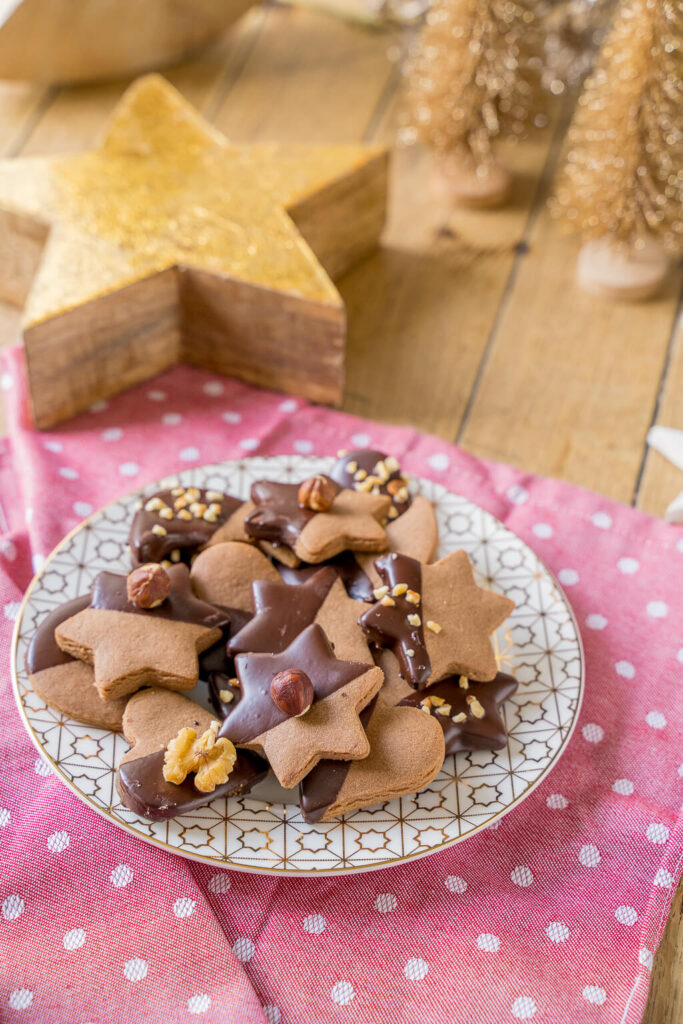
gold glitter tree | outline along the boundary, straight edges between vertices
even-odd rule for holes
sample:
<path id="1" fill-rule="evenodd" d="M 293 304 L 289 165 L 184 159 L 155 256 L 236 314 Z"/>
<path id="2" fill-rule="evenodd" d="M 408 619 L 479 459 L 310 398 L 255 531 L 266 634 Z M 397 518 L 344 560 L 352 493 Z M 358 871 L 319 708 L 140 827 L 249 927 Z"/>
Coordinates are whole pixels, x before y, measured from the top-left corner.
<path id="1" fill-rule="evenodd" d="M 586 238 L 604 240 L 600 247 L 595 243 L 587 250 L 594 258 L 598 252 L 609 261 L 608 244 L 612 252 L 612 262 L 647 261 L 653 274 L 658 263 L 660 282 L 667 265 L 662 253 L 657 261 L 655 240 L 675 255 L 683 251 L 683 133 L 680 113 L 683 108 L 683 63 L 680 46 L 683 33 L 683 7 L 678 0 L 623 0 L 618 16 L 602 50 L 594 72 L 588 78 L 568 135 L 566 159 L 551 205 L 554 213 Z M 590 268 L 595 275 L 600 272 L 593 259 Z"/>
<path id="2" fill-rule="evenodd" d="M 469 205 L 497 205 L 504 197 L 510 177 L 495 160 L 492 144 L 497 138 L 523 138 L 533 120 L 539 99 L 538 80 L 540 43 L 535 0 L 434 0 L 423 28 L 407 64 L 403 141 L 421 140 L 433 151 L 439 172 L 454 200 Z"/>

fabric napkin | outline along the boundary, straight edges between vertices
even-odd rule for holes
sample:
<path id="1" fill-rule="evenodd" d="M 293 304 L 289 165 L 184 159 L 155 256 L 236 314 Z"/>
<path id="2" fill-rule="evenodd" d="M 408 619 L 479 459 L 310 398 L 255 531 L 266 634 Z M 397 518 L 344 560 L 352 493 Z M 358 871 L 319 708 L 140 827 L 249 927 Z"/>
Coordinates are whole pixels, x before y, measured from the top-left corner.
<path id="1" fill-rule="evenodd" d="M 683 861 L 681 818 L 683 653 L 680 580 L 683 567 L 683 532 L 584 490 L 476 459 L 444 442 L 409 429 L 372 423 L 191 369 L 177 368 L 84 414 L 48 434 L 33 432 L 27 414 L 21 353 L 8 353 L 2 383 L 9 403 L 10 437 L 1 451 L 0 601 L 5 610 L 2 632 L 0 835 L 3 868 L 0 883 L 0 1021 L 39 1024 L 151 1024 L 199 1021 L 208 1024 L 508 1024 L 623 1024 L 641 1019 L 653 960 Z M 366 444 L 395 453 L 409 473 L 425 475 L 482 505 L 531 545 L 564 585 L 579 622 L 586 651 L 586 694 L 578 728 L 558 765 L 536 791 L 499 824 L 443 852 L 405 865 L 353 876 L 289 880 L 197 865 L 137 841 L 87 809 L 57 779 L 24 732 L 11 692 L 9 656 L 12 622 L 31 575 L 58 541 L 84 516 L 121 494 L 183 467 L 254 454 L 329 453 Z"/>

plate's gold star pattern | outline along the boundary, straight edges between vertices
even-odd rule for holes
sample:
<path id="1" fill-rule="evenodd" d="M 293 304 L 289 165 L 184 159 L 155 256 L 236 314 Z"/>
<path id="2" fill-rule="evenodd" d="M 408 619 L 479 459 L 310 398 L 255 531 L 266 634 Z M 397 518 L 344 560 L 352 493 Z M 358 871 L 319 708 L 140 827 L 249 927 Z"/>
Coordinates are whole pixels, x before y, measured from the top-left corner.
<path id="1" fill-rule="evenodd" d="M 86 355 L 93 358 L 124 348 L 150 364 L 148 373 L 141 364 L 137 380 L 181 359 L 228 370 L 256 380 L 255 357 L 249 350 L 250 337 L 266 336 L 263 373 L 277 384 L 267 360 L 277 341 L 286 347 L 279 384 L 291 388 L 289 360 L 313 360 L 308 372 L 312 381 L 317 363 L 306 330 L 331 346 L 337 373 L 308 388 L 311 397 L 338 400 L 344 329 L 343 302 L 330 278 L 303 236 L 308 232 L 333 270 L 349 264 L 352 255 L 337 251 L 334 198 L 324 199 L 340 180 L 353 191 L 354 175 L 385 173 L 385 153 L 378 146 L 327 146 L 233 145 L 214 129 L 159 75 L 138 79 L 119 102 L 100 148 L 83 154 L 6 161 L 0 164 L 0 256 L 15 256 L 0 272 L 0 293 L 25 305 L 24 330 L 31 372 L 48 336 L 66 348 L 82 345 L 86 322 L 94 328 Z M 120 388 L 121 380 L 111 377 L 97 393 L 82 397 L 81 404 Z M 197 342 L 194 331 L 213 334 L 226 351 L 211 354 L 212 344 Z M 32 383 L 38 423 L 46 418 L 33 379 Z M 76 394 L 56 413 L 74 412 Z M 306 208 L 314 199 L 318 208 L 315 214 Z M 252 333 L 242 317 L 254 320 Z"/>

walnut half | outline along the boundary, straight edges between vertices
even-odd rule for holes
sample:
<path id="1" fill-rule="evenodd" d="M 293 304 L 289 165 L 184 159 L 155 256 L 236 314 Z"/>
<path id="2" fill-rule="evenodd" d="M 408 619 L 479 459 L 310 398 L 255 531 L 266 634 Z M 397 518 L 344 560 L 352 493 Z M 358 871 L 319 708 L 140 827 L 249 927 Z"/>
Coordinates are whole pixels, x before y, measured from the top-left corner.
<path id="1" fill-rule="evenodd" d="M 169 743 L 165 752 L 163 774 L 166 781 L 180 785 L 191 771 L 195 773 L 194 785 L 200 792 L 213 792 L 216 787 L 226 782 L 234 766 L 237 755 L 236 749 L 230 740 L 224 737 L 216 737 L 220 726 L 219 721 L 213 720 L 209 728 L 199 737 L 194 729 L 187 727 L 182 729 Z"/>

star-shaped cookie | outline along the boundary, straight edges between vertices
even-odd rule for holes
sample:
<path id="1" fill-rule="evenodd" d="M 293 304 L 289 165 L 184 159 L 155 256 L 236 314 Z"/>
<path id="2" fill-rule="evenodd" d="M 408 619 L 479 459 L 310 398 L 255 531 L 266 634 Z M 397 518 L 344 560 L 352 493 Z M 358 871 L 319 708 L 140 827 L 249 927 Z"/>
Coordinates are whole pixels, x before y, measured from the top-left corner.
<path id="1" fill-rule="evenodd" d="M 336 659 L 321 627 L 314 624 L 305 629 L 286 650 L 278 654 L 240 654 L 235 658 L 236 672 L 244 695 L 235 710 L 223 723 L 220 732 L 238 746 L 265 755 L 281 784 L 287 788 L 293 787 L 323 758 L 354 760 L 367 757 L 369 745 L 358 714 L 375 696 L 382 684 L 382 670 L 374 666 Z M 289 717 L 272 699 L 270 689 L 273 678 L 280 673 L 293 670 L 305 673 L 311 681 L 315 696 L 310 708 L 300 717 Z"/>
<path id="2" fill-rule="evenodd" d="M 346 550 L 382 552 L 387 546 L 386 532 L 381 524 L 386 518 L 391 502 L 388 496 L 341 489 L 330 480 L 331 486 L 337 491 L 329 511 L 317 512 L 299 505 L 299 485 L 260 481 L 252 485 L 251 496 L 255 509 L 244 522 L 248 536 L 290 548 L 301 561 L 317 564 Z"/>
<path id="3" fill-rule="evenodd" d="M 371 640 L 394 651 L 400 663 L 401 675 L 416 688 L 422 688 L 451 674 L 461 674 L 485 681 L 496 676 L 497 666 L 489 635 L 508 617 L 515 605 L 510 599 L 477 586 L 467 553 L 457 550 L 433 564 L 425 565 L 408 556 L 393 553 L 375 562 L 385 591 L 359 621 Z"/>
<path id="4" fill-rule="evenodd" d="M 159 607 L 142 610 L 127 598 L 127 577 L 107 572 L 100 573 L 95 581 L 90 605 L 58 626 L 54 634 L 59 647 L 68 654 L 93 665 L 96 688 L 103 699 L 112 700 L 134 692 L 144 685 L 155 685 L 174 690 L 193 689 L 198 677 L 198 654 L 219 640 L 229 617 L 224 611 L 197 599 L 191 592 L 189 572 L 185 565 L 179 564 L 167 570 L 171 583 L 170 593 Z"/>

